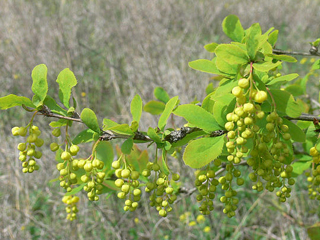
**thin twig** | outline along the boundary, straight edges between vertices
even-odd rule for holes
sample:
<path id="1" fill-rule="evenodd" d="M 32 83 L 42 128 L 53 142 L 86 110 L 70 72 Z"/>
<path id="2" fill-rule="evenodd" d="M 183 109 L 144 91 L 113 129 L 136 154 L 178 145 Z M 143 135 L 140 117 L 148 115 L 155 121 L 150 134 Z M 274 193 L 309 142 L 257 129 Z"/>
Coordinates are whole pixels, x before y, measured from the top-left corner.
<path id="1" fill-rule="evenodd" d="M 300 52 L 290 51 L 286 51 L 278 49 L 273 49 L 273 53 L 275 54 L 282 55 L 280 54 L 293 55 L 308 56 L 320 56 L 320 53 L 318 52 L 310 51 L 309 53 L 305 52 Z"/>

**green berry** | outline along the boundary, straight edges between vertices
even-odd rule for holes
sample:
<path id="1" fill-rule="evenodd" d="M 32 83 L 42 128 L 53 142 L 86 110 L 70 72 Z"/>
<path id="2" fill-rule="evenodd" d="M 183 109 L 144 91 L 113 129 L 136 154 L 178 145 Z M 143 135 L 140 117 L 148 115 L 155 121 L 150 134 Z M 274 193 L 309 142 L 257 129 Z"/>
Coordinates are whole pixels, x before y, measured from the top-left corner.
<path id="1" fill-rule="evenodd" d="M 82 175 L 80 179 L 81 179 L 82 182 L 87 183 L 88 182 L 90 178 L 86 175 Z"/>
<path id="2" fill-rule="evenodd" d="M 27 128 L 25 127 L 20 127 L 18 130 L 18 135 L 22 136 L 26 136 L 27 132 Z"/>
<path id="3" fill-rule="evenodd" d="M 154 163 L 152 167 L 153 171 L 159 171 L 160 169 L 160 168 L 159 164 L 155 163 L 155 165 Z"/>
<path id="4" fill-rule="evenodd" d="M 26 149 L 26 143 L 19 143 L 17 147 L 18 150 L 22 152 L 23 151 Z"/>
<path id="5" fill-rule="evenodd" d="M 163 209 L 162 208 L 159 212 L 159 215 L 163 217 L 166 217 L 167 216 L 167 212 Z"/>
<path id="6" fill-rule="evenodd" d="M 124 184 L 123 186 L 122 184 L 121 190 L 122 192 L 127 193 L 129 192 L 130 188 L 130 186 L 126 184 Z"/>
<path id="7" fill-rule="evenodd" d="M 251 103 L 245 103 L 243 107 L 243 111 L 247 113 L 253 113 L 255 110 L 254 105 Z"/>
<path id="8" fill-rule="evenodd" d="M 243 91 L 241 87 L 237 86 L 232 89 L 232 94 L 236 97 L 241 97 L 243 95 Z"/>
<path id="9" fill-rule="evenodd" d="M 28 143 L 32 143 L 36 142 L 37 138 L 37 135 L 33 133 L 31 134 L 27 137 L 27 141 Z"/>
<path id="10" fill-rule="evenodd" d="M 35 145 L 38 147 L 40 147 L 44 144 L 44 140 L 40 138 L 37 138 L 35 142 Z"/>
<path id="11" fill-rule="evenodd" d="M 130 170 L 128 169 L 123 169 L 121 173 L 121 177 L 124 178 L 128 178 L 130 175 Z"/>
<path id="12" fill-rule="evenodd" d="M 84 170 L 87 172 L 91 172 L 93 168 L 93 167 L 91 163 L 92 162 L 87 162 L 84 166 Z"/>
<path id="13" fill-rule="evenodd" d="M 132 171 L 131 174 L 131 179 L 135 180 L 139 179 L 139 174 L 140 176 L 139 172 L 135 171 Z"/>
<path id="14" fill-rule="evenodd" d="M 242 78 L 238 80 L 238 86 L 242 88 L 247 88 L 249 85 L 249 79 L 245 78 Z"/>
<path id="15" fill-rule="evenodd" d="M 59 149 L 59 145 L 56 143 L 54 142 L 50 144 L 50 147 L 51 151 L 55 152 L 56 151 Z"/>
<path id="16" fill-rule="evenodd" d="M 18 136 L 19 134 L 19 127 L 15 126 L 17 127 L 13 127 L 11 131 L 13 136 Z"/>
<path id="17" fill-rule="evenodd" d="M 112 167 L 115 169 L 119 169 L 120 167 L 120 161 L 118 160 L 113 162 L 112 163 Z"/>
<path id="18" fill-rule="evenodd" d="M 71 158 L 71 154 L 68 152 L 65 151 L 61 153 L 61 159 L 64 160 L 70 160 Z"/>
<path id="19" fill-rule="evenodd" d="M 264 91 L 259 91 L 255 94 L 254 99 L 255 101 L 259 103 L 261 103 L 265 101 L 266 99 L 267 101 L 267 93 Z"/>
<path id="20" fill-rule="evenodd" d="M 56 128 L 52 130 L 52 135 L 56 137 L 59 137 L 61 134 L 61 129 L 60 128 Z"/>
<path id="21" fill-rule="evenodd" d="M 79 147 L 78 145 L 72 145 L 69 150 L 71 155 L 74 156 L 78 153 L 80 148 Z"/>
<path id="22" fill-rule="evenodd" d="M 176 173 L 174 173 L 173 175 L 172 173 L 172 178 L 174 181 L 178 181 L 180 179 L 180 175 Z"/>

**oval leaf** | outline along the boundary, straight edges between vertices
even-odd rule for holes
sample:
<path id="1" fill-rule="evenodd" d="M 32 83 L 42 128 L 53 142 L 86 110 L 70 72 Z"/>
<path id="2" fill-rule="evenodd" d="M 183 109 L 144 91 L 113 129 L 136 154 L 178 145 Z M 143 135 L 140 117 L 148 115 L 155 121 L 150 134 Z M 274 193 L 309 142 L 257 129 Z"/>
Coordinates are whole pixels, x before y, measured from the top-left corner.
<path id="1" fill-rule="evenodd" d="M 196 70 L 208 73 L 215 74 L 220 74 L 220 72 L 217 68 L 214 62 L 206 59 L 199 59 L 188 63 L 189 67 L 190 67 Z"/>
<path id="2" fill-rule="evenodd" d="M 185 164 L 193 168 L 200 168 L 208 164 L 220 155 L 222 151 L 224 144 L 224 136 L 218 136 L 220 137 L 208 138 L 203 138 L 192 141 L 188 144 L 184 152 L 183 157 Z"/>
<path id="3" fill-rule="evenodd" d="M 177 96 L 175 97 L 174 97 L 168 101 L 162 114 L 159 119 L 158 124 L 159 129 L 163 130 L 163 129 L 166 125 L 168 119 L 173 110 L 176 106 L 178 102 L 178 96 Z"/>
<path id="4" fill-rule="evenodd" d="M 81 143 L 83 143 L 90 142 L 94 140 L 94 134 L 95 132 L 90 129 L 88 129 L 81 131 L 72 141 L 72 143 L 77 145 Z"/>
<path id="5" fill-rule="evenodd" d="M 283 82 L 287 81 L 288 82 L 293 80 L 299 76 L 299 74 L 295 73 L 286 75 L 278 77 L 277 77 L 273 79 L 269 82 L 268 81 L 267 85 L 271 85 L 276 83 Z"/>
<path id="6" fill-rule="evenodd" d="M 214 53 L 215 49 L 219 44 L 215 43 L 212 43 L 208 44 L 204 46 L 205 50 L 206 50 L 211 53 Z"/>
<path id="7" fill-rule="evenodd" d="M 186 104 L 178 107 L 173 113 L 184 118 L 190 123 L 197 127 L 202 129 L 206 131 L 213 131 L 221 129 L 221 128 L 216 121 L 213 115 L 208 112 L 202 108 L 198 106 L 191 104 Z"/>
<path id="8" fill-rule="evenodd" d="M 133 121 L 137 121 L 135 122 L 139 123 L 141 117 L 142 111 L 142 102 L 141 98 L 137 93 L 137 96 L 136 94 L 131 102 L 131 106 L 130 107 L 131 113 L 133 117 Z"/>
<path id="9" fill-rule="evenodd" d="M 33 93 L 35 94 L 35 97 L 33 103 L 37 106 L 42 105 L 44 100 L 46 97 L 48 91 L 47 76 L 47 69 L 46 65 L 42 64 L 40 64 L 35 67 L 32 72 L 32 77 L 33 83 L 31 88 Z"/>
<path id="10" fill-rule="evenodd" d="M 68 108 L 70 107 L 69 102 L 71 94 L 71 91 L 72 87 L 76 86 L 77 82 L 77 81 L 74 74 L 73 73 L 69 68 L 65 68 L 67 69 L 62 70 L 59 74 L 56 81 L 59 85 L 59 96 L 60 100 L 63 104 L 65 106 Z"/>
<path id="11" fill-rule="evenodd" d="M 146 105 L 145 104 L 143 110 L 146 112 L 148 112 L 154 115 L 158 115 L 162 113 L 165 108 L 165 104 L 162 102 L 157 101 L 153 100 L 149 101 Z"/>
<path id="12" fill-rule="evenodd" d="M 265 72 L 269 72 L 270 70 L 275 68 L 279 66 L 280 64 L 281 66 L 281 62 L 274 63 L 270 62 L 265 62 L 261 63 L 255 63 L 253 64 L 253 68 L 257 70 L 258 71 Z"/>
<path id="13" fill-rule="evenodd" d="M 233 40 L 239 42 L 241 42 L 244 35 L 244 30 L 240 22 L 239 18 L 235 15 L 229 15 L 223 20 L 222 27 L 225 34 Z"/>
<path id="14" fill-rule="evenodd" d="M 289 132 L 293 140 L 297 142 L 305 142 L 306 138 L 306 135 L 302 129 L 292 122 L 284 118 L 283 119 L 284 124 L 288 125 L 289 128 Z"/>
<path id="15" fill-rule="evenodd" d="M 215 53 L 217 57 L 222 59 L 226 62 L 232 65 L 235 64 L 243 64 L 248 63 L 249 59 L 245 51 L 243 50 L 239 47 L 235 45 L 229 44 L 221 44 L 215 49 Z"/>
<path id="16" fill-rule="evenodd" d="M 285 113 L 290 117 L 299 117 L 301 114 L 301 109 L 300 105 L 296 102 L 291 94 L 285 91 L 281 90 L 270 90 L 271 93 L 276 103 L 276 109 Z"/>
<path id="17" fill-rule="evenodd" d="M 106 141 L 100 141 L 97 145 L 95 149 L 96 153 L 96 158 L 104 162 L 104 169 L 110 170 L 112 162 L 113 162 L 114 156 L 113 148 L 110 142 Z"/>
<path id="18" fill-rule="evenodd" d="M 130 154 L 133 146 L 133 140 L 132 138 L 128 138 L 130 139 L 125 140 L 122 145 L 121 147 L 121 151 L 125 154 L 128 154 L 126 155 Z"/>
<path id="19" fill-rule="evenodd" d="M 81 113 L 80 117 L 83 122 L 84 122 L 87 127 L 98 133 L 100 133 L 101 130 L 100 130 L 98 122 L 96 115 L 92 110 L 88 108 L 84 108 L 82 112 Z"/>
<path id="20" fill-rule="evenodd" d="M 170 99 L 170 97 L 166 91 L 161 87 L 156 87 L 154 90 L 154 94 L 157 99 L 162 102 L 167 103 Z"/>
<path id="21" fill-rule="evenodd" d="M 36 107 L 29 98 L 15 95 L 13 94 L 11 94 L 0 98 L 0 109 L 4 110 L 5 109 L 12 108 L 12 107 L 24 105 L 28 107 L 34 108 Z"/>
<path id="22" fill-rule="evenodd" d="M 58 105 L 56 101 L 51 97 L 47 95 L 43 103 L 54 113 L 59 114 L 65 116 L 67 116 L 67 111 Z"/>

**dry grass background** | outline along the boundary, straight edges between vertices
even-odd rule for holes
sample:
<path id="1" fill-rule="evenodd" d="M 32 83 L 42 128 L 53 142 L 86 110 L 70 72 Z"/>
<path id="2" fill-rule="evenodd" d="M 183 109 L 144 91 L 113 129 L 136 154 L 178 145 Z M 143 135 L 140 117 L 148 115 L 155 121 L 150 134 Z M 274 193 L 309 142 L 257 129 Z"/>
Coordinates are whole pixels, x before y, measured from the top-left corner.
<path id="1" fill-rule="evenodd" d="M 135 94 L 140 94 L 145 103 L 153 98 L 153 89 L 157 86 L 163 86 L 171 96 L 179 95 L 181 102 L 186 103 L 196 99 L 203 100 L 210 76 L 188 68 L 188 62 L 200 58 L 211 58 L 202 47 L 209 42 L 229 42 L 222 32 L 221 25 L 223 18 L 230 14 L 238 15 L 244 27 L 249 27 L 252 23 L 259 22 L 264 32 L 272 26 L 280 30 L 277 48 L 308 51 L 309 47 L 308 42 L 319 37 L 320 0 L 281 1 L 273 0 L 266 1 L 170 0 L 155 1 L 131 0 L 96 0 L 86 1 L 64 0 L 40 1 L 22 0 L 1 0 L 0 7 L 0 97 L 11 93 L 31 96 L 31 71 L 36 64 L 45 63 L 48 68 L 49 94 L 57 97 L 56 78 L 60 71 L 68 66 L 75 74 L 79 83 L 74 93 L 80 108 L 89 107 L 98 113 L 99 120 L 105 117 L 124 122 L 130 120 L 129 109 L 130 101 Z M 48 183 L 52 178 L 57 177 L 53 154 L 45 150 L 41 163 L 41 170 L 31 175 L 21 174 L 16 146 L 19 140 L 10 136 L 11 126 L 26 124 L 30 116 L 19 110 L 15 109 L 0 113 L 0 239 L 307 239 L 306 230 L 299 222 L 309 225 L 319 220 L 317 203 L 307 200 L 305 188 L 306 184 L 301 180 L 291 200 L 281 206 L 282 212 L 274 210 L 278 207 L 271 194 L 260 196 L 245 188 L 241 190 L 243 199 L 235 219 L 229 220 L 217 210 L 205 223 L 212 228 L 209 234 L 202 232 L 203 226 L 198 225 L 193 228 L 179 221 L 179 216 L 187 211 L 191 211 L 190 220 L 197 215 L 194 198 L 182 200 L 176 207 L 173 214 L 165 219 L 160 219 L 157 214 L 146 207 L 141 207 L 135 215 L 121 212 L 121 203 L 111 196 L 108 201 L 102 201 L 97 205 L 81 201 L 79 221 L 71 223 L 64 221 L 64 211 L 59 187 L 54 183 Z M 155 126 L 156 119 L 146 114 L 143 117 L 143 126 Z M 37 123 L 44 129 L 49 120 L 40 118 Z M 179 168 L 185 171 L 187 179 L 193 174 L 180 164 Z M 44 133 L 48 145 L 50 141 L 49 133 Z M 134 222 L 135 217 L 139 218 L 139 223 Z M 81 98 L 83 91 L 87 95 Z"/>

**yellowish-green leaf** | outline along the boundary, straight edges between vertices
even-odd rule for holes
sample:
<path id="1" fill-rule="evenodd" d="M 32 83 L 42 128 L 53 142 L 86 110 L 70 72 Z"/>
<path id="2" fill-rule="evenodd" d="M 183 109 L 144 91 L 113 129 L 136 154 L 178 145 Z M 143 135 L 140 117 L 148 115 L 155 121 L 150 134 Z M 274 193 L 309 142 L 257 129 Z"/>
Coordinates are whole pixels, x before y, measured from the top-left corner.
<path id="1" fill-rule="evenodd" d="M 183 159 L 186 165 L 190 166 L 192 168 L 199 168 L 203 167 L 208 164 L 215 159 L 221 154 L 224 144 L 224 136 L 218 136 L 220 137 L 208 138 L 202 138 L 191 141 L 190 141 L 185 150 L 183 155 Z"/>

